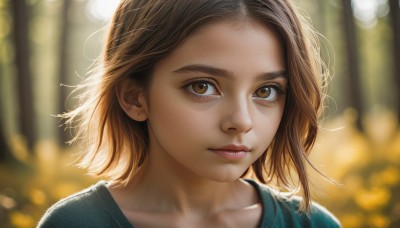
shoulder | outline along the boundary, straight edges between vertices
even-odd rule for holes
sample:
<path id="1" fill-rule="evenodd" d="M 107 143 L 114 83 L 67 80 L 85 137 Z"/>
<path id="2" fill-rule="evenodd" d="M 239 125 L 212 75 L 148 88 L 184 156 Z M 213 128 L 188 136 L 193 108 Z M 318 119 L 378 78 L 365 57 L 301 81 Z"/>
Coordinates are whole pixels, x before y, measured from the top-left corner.
<path id="1" fill-rule="evenodd" d="M 258 190 L 263 206 L 263 223 L 262 227 L 269 227 L 270 225 L 284 227 L 341 227 L 339 220 L 329 211 L 318 203 L 312 202 L 310 213 L 300 212 L 300 206 L 302 198 L 298 196 L 290 196 L 276 191 L 264 185 L 251 180 L 248 181 Z"/>
<path id="2" fill-rule="evenodd" d="M 276 200 L 275 203 L 280 206 L 281 210 L 284 215 L 289 215 L 292 219 L 293 223 L 301 224 L 301 226 L 314 227 L 341 227 L 339 220 L 329 211 L 324 207 L 316 202 L 312 202 L 311 208 L 309 213 L 303 212 L 300 211 L 300 206 L 302 198 L 298 196 L 286 196 L 276 195 L 272 193 L 272 197 L 275 197 Z"/>
<path id="3" fill-rule="evenodd" d="M 38 227 L 83 227 L 90 226 L 90 224 L 98 224 L 99 221 L 104 220 L 105 213 L 103 208 L 105 204 L 101 202 L 104 194 L 104 190 L 106 190 L 106 183 L 102 181 L 80 192 L 74 194 L 70 196 L 59 201 L 49 208 L 39 222 Z"/>

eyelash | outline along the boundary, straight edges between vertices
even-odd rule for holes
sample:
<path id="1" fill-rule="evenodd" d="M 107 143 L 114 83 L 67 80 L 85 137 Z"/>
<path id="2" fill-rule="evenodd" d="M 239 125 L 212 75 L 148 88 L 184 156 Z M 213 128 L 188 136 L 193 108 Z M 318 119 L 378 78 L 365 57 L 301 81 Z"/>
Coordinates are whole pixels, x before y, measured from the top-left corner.
<path id="1" fill-rule="evenodd" d="M 198 99 L 208 99 L 210 98 L 221 94 L 215 82 L 211 80 L 203 79 L 199 79 L 201 80 L 194 80 L 190 81 L 183 86 L 186 92 Z M 285 90 L 283 89 L 282 85 L 273 83 L 275 84 L 267 84 L 260 87 L 256 89 L 252 96 L 253 97 L 258 101 L 264 103 L 272 104 L 277 102 L 278 100 L 279 102 L 280 97 L 285 94 Z M 196 84 L 202 84 L 202 83 L 212 87 L 217 91 L 217 94 L 206 95 L 200 94 L 194 91 L 193 90 L 192 86 Z M 273 90 L 276 94 L 276 98 L 272 100 L 267 100 L 256 96 L 255 93 L 261 89 L 263 88 L 269 88 Z"/>
<path id="2" fill-rule="evenodd" d="M 279 84 L 277 84 L 273 83 L 275 84 L 270 84 L 264 85 L 260 87 L 254 92 L 252 97 L 254 97 L 259 101 L 263 103 L 268 103 L 270 104 L 275 103 L 280 100 L 281 96 L 285 94 L 285 92 L 281 85 Z M 255 93 L 261 89 L 264 88 L 268 88 L 273 90 L 274 91 L 270 93 L 276 93 L 276 98 L 275 98 L 272 100 L 270 100 L 262 98 L 255 96 Z"/>
<path id="3" fill-rule="evenodd" d="M 198 99 L 207 99 L 220 94 L 219 90 L 214 81 L 205 79 L 202 79 L 198 80 L 194 80 L 190 81 L 183 86 L 183 87 L 187 93 L 188 92 L 191 95 Z M 196 84 L 206 84 L 209 86 L 213 87 L 216 92 L 217 90 L 217 94 L 206 95 L 200 94 L 194 91 L 192 87 L 192 86 Z"/>

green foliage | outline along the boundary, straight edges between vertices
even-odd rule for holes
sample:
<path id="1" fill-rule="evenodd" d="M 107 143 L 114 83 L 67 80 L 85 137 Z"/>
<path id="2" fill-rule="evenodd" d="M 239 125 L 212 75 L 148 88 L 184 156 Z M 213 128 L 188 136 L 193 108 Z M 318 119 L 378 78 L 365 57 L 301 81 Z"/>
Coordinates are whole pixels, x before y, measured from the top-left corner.
<path id="1" fill-rule="evenodd" d="M 61 151 L 55 142 L 47 141 L 40 142 L 36 145 L 34 155 L 29 155 L 26 150 L 23 140 L 17 138 L 12 141 L 14 154 L 25 166 L 20 165 L 16 166 L 8 164 L 0 164 L 0 215 L 1 227 L 35 227 L 37 223 L 48 207 L 60 199 L 89 186 L 96 181 L 96 180 L 85 175 L 83 171 L 72 165 L 74 158 L 73 154 L 75 150 Z"/>

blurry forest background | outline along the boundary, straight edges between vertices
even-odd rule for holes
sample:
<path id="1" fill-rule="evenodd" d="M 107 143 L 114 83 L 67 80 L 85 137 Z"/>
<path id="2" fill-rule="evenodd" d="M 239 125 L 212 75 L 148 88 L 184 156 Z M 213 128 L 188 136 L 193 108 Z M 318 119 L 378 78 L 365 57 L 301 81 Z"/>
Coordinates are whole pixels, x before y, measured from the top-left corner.
<path id="1" fill-rule="evenodd" d="M 64 85 L 75 85 L 84 78 L 99 55 L 107 24 L 116 5 L 117 0 L 0 0 L 0 227 L 34 227 L 47 208 L 59 199 L 88 186 L 97 181 L 72 165 L 77 148 L 66 144 L 71 132 L 59 127 L 60 120 L 52 116 L 73 107 L 75 99 L 67 97 L 73 88 Z M 334 76 L 328 86 L 327 107 L 322 120 L 322 129 L 311 157 L 312 161 L 326 174 L 339 182 L 341 186 L 333 185 L 317 175 L 312 175 L 314 199 L 324 205 L 337 216 L 345 227 L 400 227 L 400 130 L 398 122 L 400 115 L 400 0 L 295 0 L 297 4 L 308 13 L 314 25 L 321 34 L 322 53 Z"/>

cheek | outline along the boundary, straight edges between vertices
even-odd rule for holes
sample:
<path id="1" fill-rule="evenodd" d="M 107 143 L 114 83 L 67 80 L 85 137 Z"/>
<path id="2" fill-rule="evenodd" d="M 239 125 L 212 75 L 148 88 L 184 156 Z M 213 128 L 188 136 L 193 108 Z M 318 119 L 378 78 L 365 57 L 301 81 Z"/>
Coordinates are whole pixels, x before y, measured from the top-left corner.
<path id="1" fill-rule="evenodd" d="M 255 121 L 254 122 L 254 128 L 255 134 L 259 136 L 259 140 L 262 142 L 266 142 L 268 144 L 267 145 L 263 147 L 268 147 L 273 138 L 274 138 L 279 126 L 282 119 L 283 109 L 282 110 L 278 109 L 274 109 L 262 114 L 261 114 L 257 116 Z"/>
<path id="2" fill-rule="evenodd" d="M 157 137 L 165 138 L 174 143 L 179 142 L 180 144 L 191 141 L 193 139 L 199 138 L 200 134 L 204 134 L 203 130 L 208 128 L 204 125 L 208 122 L 205 120 L 209 119 L 205 113 L 191 108 L 184 104 L 183 100 L 175 99 L 167 96 L 163 96 L 153 100 L 152 105 L 150 110 L 149 121 Z"/>

